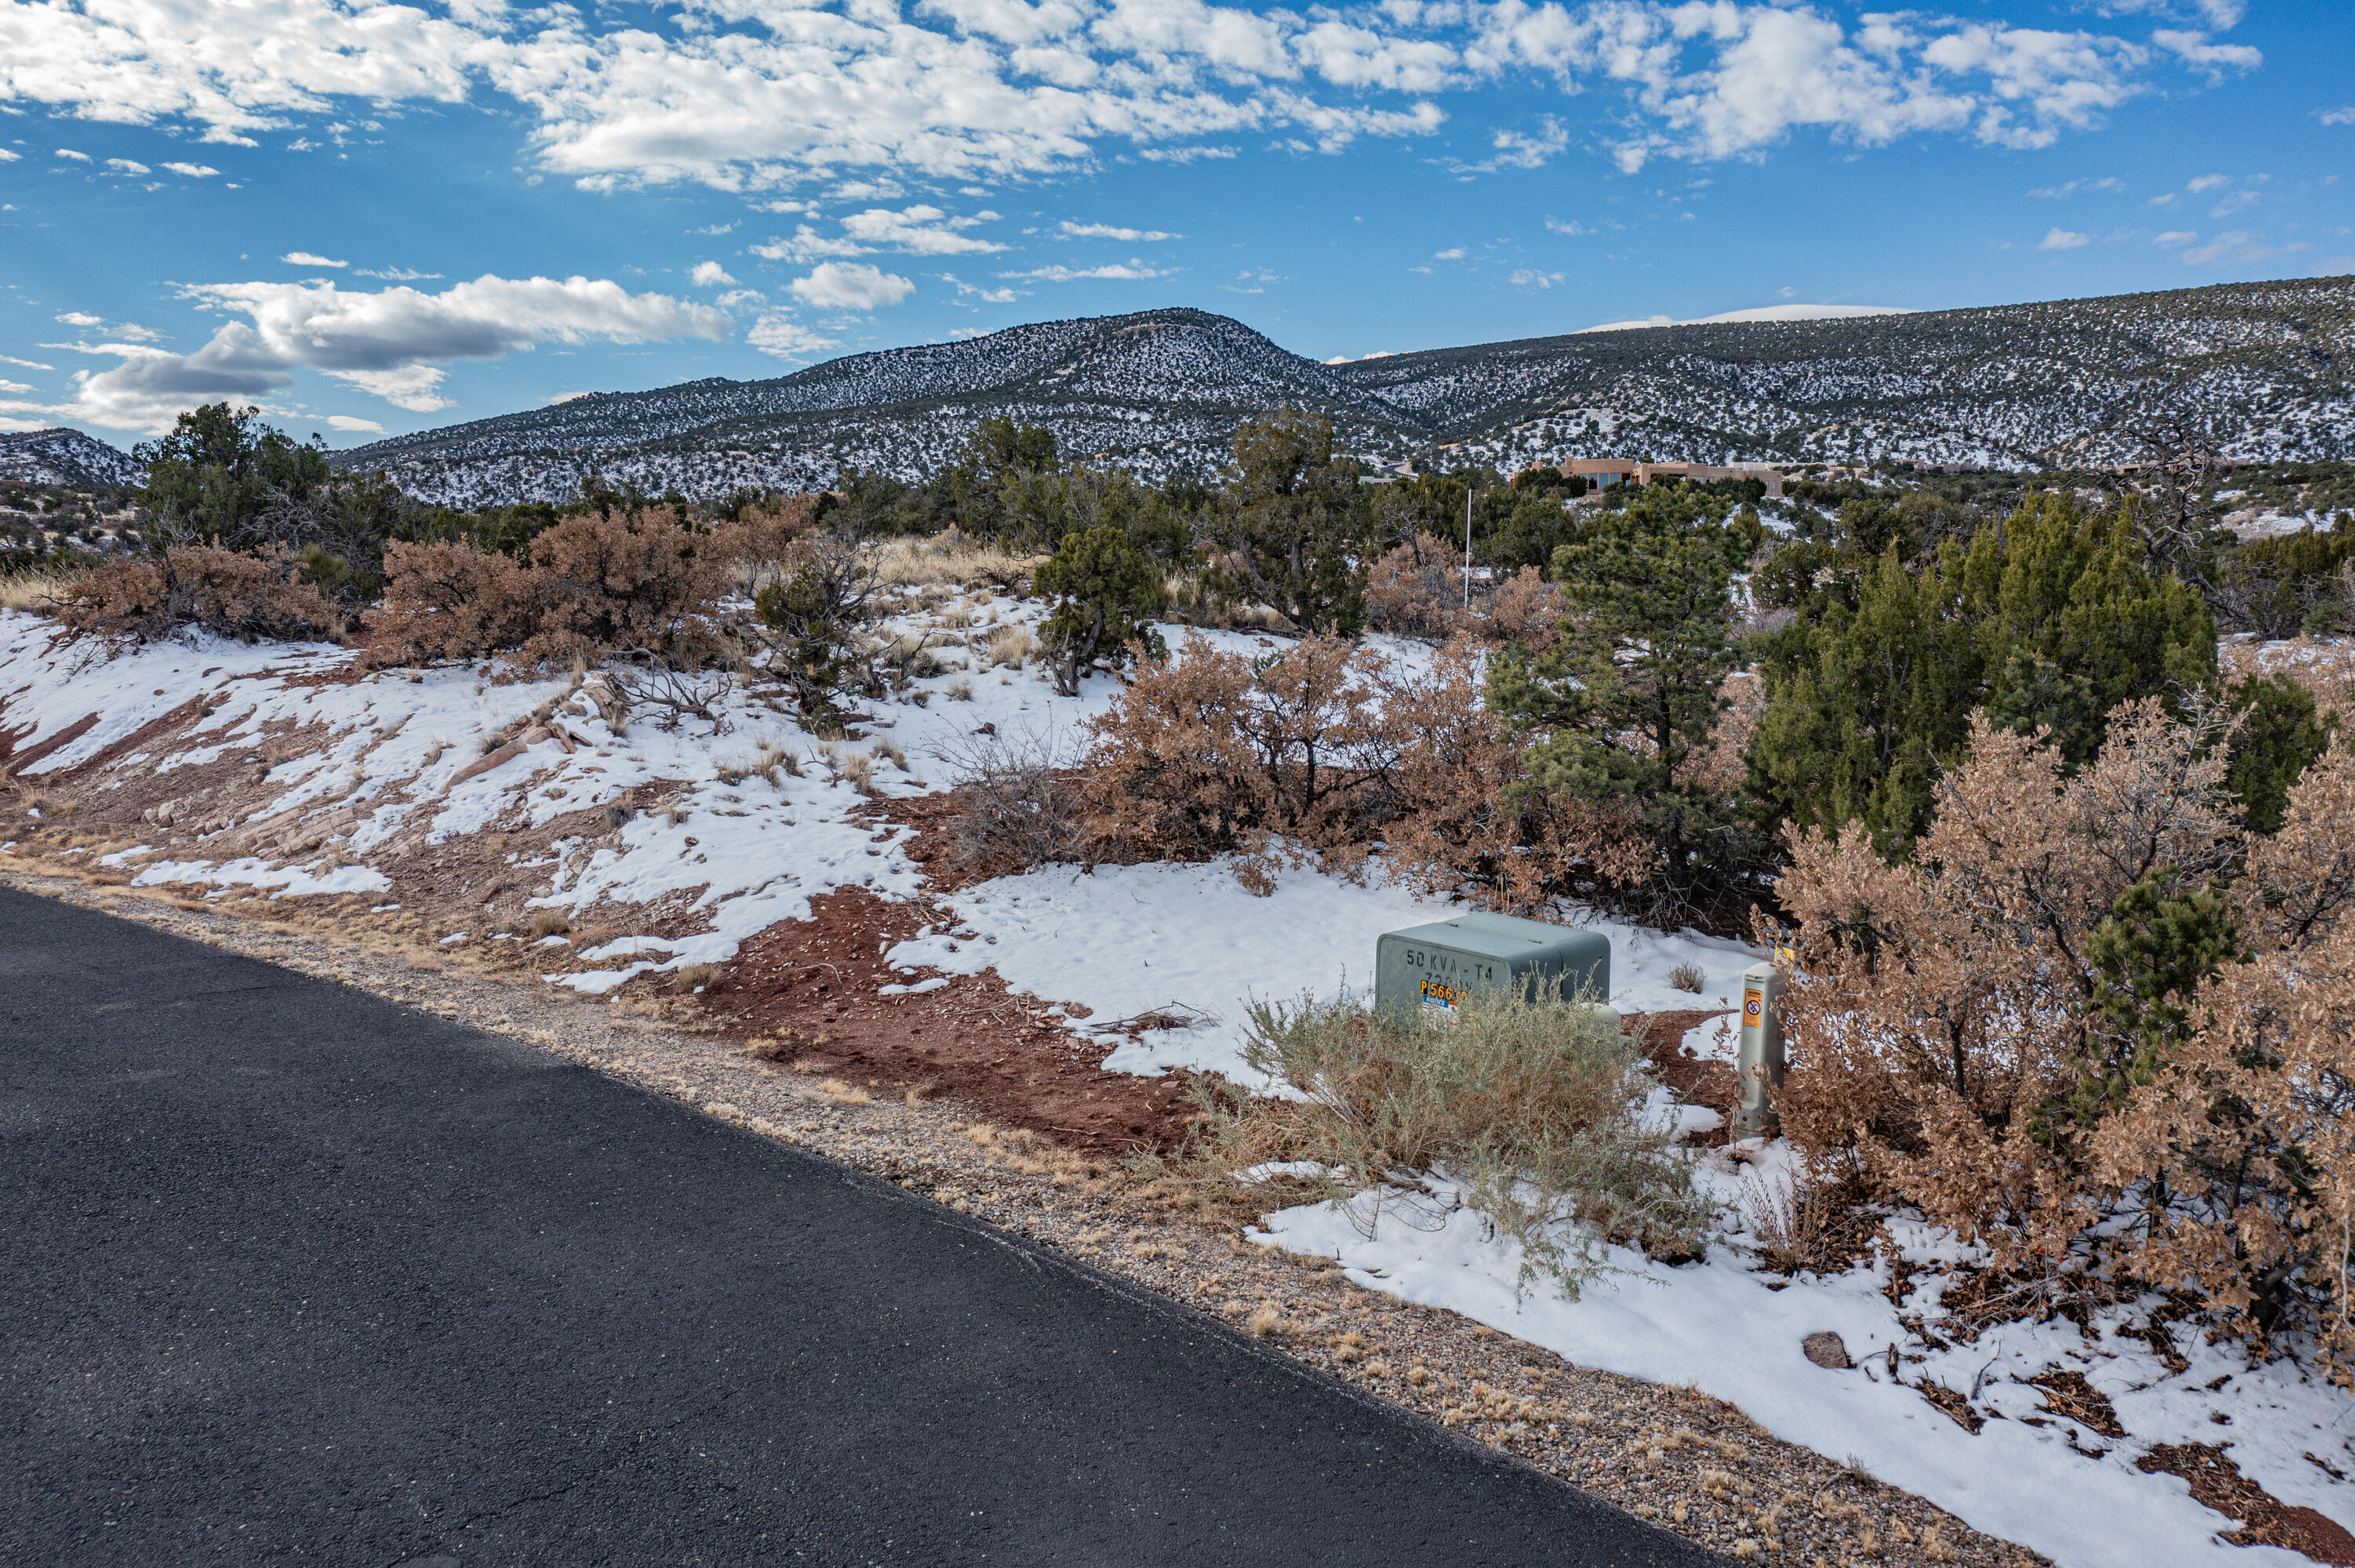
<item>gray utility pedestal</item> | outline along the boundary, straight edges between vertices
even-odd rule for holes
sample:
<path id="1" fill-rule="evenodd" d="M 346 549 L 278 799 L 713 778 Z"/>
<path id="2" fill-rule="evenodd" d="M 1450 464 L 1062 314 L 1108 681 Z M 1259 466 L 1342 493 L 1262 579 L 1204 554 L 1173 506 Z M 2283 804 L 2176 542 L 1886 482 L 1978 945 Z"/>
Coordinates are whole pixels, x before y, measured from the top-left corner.
<path id="1" fill-rule="evenodd" d="M 1452 1022 L 1463 999 L 1475 992 L 1560 979 L 1562 998 L 1602 1002 L 1610 991 L 1610 946 L 1604 936 L 1508 916 L 1473 911 L 1444 921 L 1382 935 L 1378 941 L 1375 990 L 1378 1011 Z"/>

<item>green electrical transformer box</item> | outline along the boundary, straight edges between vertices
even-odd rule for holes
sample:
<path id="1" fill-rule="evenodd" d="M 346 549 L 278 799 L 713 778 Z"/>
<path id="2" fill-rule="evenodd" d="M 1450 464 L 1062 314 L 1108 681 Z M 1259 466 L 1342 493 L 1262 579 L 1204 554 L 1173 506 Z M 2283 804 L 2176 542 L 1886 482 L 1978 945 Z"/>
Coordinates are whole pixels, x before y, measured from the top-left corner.
<path id="1" fill-rule="evenodd" d="M 1610 946 L 1607 938 L 1594 932 L 1570 929 L 1524 918 L 1472 911 L 1446 920 L 1382 935 L 1378 940 L 1375 987 L 1376 1009 L 1387 1012 L 1415 1013 L 1437 1021 L 1452 1021 L 1462 1000 L 1472 992 L 1559 979 L 1563 998 L 1601 1002 L 1610 994 Z"/>

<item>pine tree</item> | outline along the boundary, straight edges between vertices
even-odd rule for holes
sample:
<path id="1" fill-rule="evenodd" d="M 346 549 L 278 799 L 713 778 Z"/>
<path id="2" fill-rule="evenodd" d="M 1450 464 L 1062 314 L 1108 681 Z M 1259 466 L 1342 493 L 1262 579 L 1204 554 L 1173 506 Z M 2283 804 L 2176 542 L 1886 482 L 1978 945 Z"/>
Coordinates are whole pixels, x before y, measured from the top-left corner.
<path id="1" fill-rule="evenodd" d="M 1248 596 L 1273 606 L 1302 630 L 1352 636 L 1364 625 L 1363 592 L 1369 542 L 1369 508 L 1361 492 L 1354 461 L 1335 452 L 1330 421 L 1287 408 L 1240 429 L 1233 440 L 1235 457 L 1220 496 L 1220 524 L 1230 553 L 1211 586 L 1222 591 Z"/>
<path id="2" fill-rule="evenodd" d="M 1654 920 L 1692 919 L 1697 909 L 1742 882 L 1754 844 L 1721 798 L 1695 785 L 1690 764 L 1710 741 L 1723 705 L 1718 693 L 1733 663 L 1729 589 L 1732 567 L 1746 552 L 1742 535 L 1710 520 L 1685 498 L 1646 497 L 1595 523 L 1585 539 L 1556 549 L 1552 571 L 1567 606 L 1560 640 L 1540 657 L 1516 644 L 1491 663 L 1488 702 L 1528 742 L 1525 761 L 1534 787 L 1587 802 L 1623 807 L 1652 849 L 1654 866 L 1638 896 Z"/>
<path id="3" fill-rule="evenodd" d="M 1164 657 L 1167 650 L 1148 621 L 1167 602 L 1163 577 L 1153 558 L 1131 543 L 1119 528 L 1105 526 L 1067 533 L 1054 556 L 1039 567 L 1034 579 L 1033 593 L 1057 601 L 1040 630 L 1057 689 L 1063 695 L 1078 695 L 1082 675 L 1099 663 L 1115 667 L 1127 661 L 1132 644 L 1142 643 L 1150 657 Z"/>
<path id="4" fill-rule="evenodd" d="M 1957 608 L 1960 552 L 1950 548 L 1923 570 L 1909 568 L 1893 545 L 1859 586 L 1855 609 L 1833 607 L 1821 623 L 1798 623 L 1773 643 L 1764 666 L 1770 698 L 1751 757 L 1751 790 L 1781 818 L 1805 828 L 1829 830 L 1849 821 L 1861 821 L 1886 853 L 1919 832 L 1930 815 L 1935 779 L 1960 756 L 1968 736 L 1968 715 L 1982 687 L 1983 657 Z"/>
<path id="5" fill-rule="evenodd" d="M 2049 725 L 2069 767 L 2080 766 L 2099 748 L 2110 710 L 2140 695 L 2163 695 L 2174 705 L 2194 691 L 2212 686 L 2216 673 L 2215 628 L 2205 600 L 2176 577 L 2148 574 L 2130 503 L 2102 514 L 2085 514 L 2067 496 L 2047 493 L 2032 496 L 1998 528 L 1983 529 L 1972 543 L 1964 571 L 1964 613 L 1978 620 L 1990 676 L 1986 701 L 1991 719 L 2027 734 Z"/>

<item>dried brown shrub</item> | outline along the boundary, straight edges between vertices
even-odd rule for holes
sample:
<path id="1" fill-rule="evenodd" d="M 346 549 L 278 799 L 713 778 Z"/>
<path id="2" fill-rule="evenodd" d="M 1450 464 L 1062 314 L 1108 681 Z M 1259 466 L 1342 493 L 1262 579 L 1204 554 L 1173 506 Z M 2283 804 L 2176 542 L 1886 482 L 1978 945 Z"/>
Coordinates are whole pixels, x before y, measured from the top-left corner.
<path id="1" fill-rule="evenodd" d="M 1496 584 L 1486 600 L 1485 616 L 1488 635 L 1495 640 L 1519 641 L 1540 652 L 1551 644 L 1558 632 L 1564 608 L 1559 587 L 1546 581 L 1538 567 L 1526 566 Z M 1475 612 L 1483 610 L 1482 600 L 1476 595 Z"/>
<path id="2" fill-rule="evenodd" d="M 120 558 L 90 567 L 65 580 L 57 591 L 57 615 L 71 634 L 121 643 L 154 641 L 185 630 L 201 630 L 246 641 L 338 640 L 344 618 L 317 588 L 301 577 L 299 563 L 282 550 L 260 556 L 202 546 L 170 548 L 160 556 Z"/>
<path id="3" fill-rule="evenodd" d="M 717 651 L 709 612 L 727 584 L 731 564 L 727 543 L 684 528 L 667 512 L 648 510 L 623 514 L 575 516 L 563 519 L 532 540 L 532 563 L 540 602 L 537 630 L 523 650 L 527 659 L 539 663 L 561 662 L 615 651 L 648 652 L 676 667 L 695 668 Z"/>
<path id="4" fill-rule="evenodd" d="M 2239 842 L 2226 811 L 2222 758 L 2212 734 L 2171 721 L 2154 699 L 2118 710 L 2103 749 L 2083 772 L 2064 778 L 2057 751 L 1975 717 L 1971 757 L 1943 786 L 1936 819 L 1909 863 L 1882 862 L 1861 830 L 1795 835 L 1792 864 L 1778 890 L 1799 927 L 1797 974 L 1783 1005 L 1795 1070 L 1783 1098 L 1784 1127 L 1798 1144 L 1821 1157 L 1851 1151 L 1874 1185 L 1992 1250 L 1998 1268 L 2063 1266 L 2101 1210 L 2099 1185 L 2082 1148 L 2038 1119 L 2039 1111 L 2076 1093 L 2108 1044 L 2094 1035 L 2096 973 L 2087 945 L 2121 895 L 2155 870 L 2190 886 L 2221 870 Z"/>
<path id="5" fill-rule="evenodd" d="M 2355 1367 L 2355 758 L 2338 744 L 2296 783 L 2280 835 L 2245 841 L 2227 814 L 2220 726 L 2204 716 L 2176 724 L 2149 701 L 2117 711 L 2101 753 L 2073 778 L 2036 741 L 1977 725 L 1971 758 L 1944 786 L 1936 819 L 1907 865 L 1881 863 L 1861 835 L 1801 837 L 1780 893 L 1800 924 L 1796 971 L 1784 1010 L 1794 1069 L 1782 1101 L 1785 1130 L 1818 1158 L 1850 1160 L 1879 1197 L 1902 1200 L 1988 1247 L 2009 1310 L 2045 1310 L 2100 1293 L 2128 1298 L 2145 1285 L 2202 1300 L 2220 1326 L 2264 1348 L 2301 1348 L 2341 1379 Z M 2204 979 L 2174 986 L 2124 1021 L 2100 957 L 2105 926 L 2130 888 L 2172 889 L 2179 913 L 2222 897 L 2230 920 Z"/>
<path id="6" fill-rule="evenodd" d="M 619 653 L 643 654 L 672 669 L 693 670 L 730 652 L 730 640 L 717 613 L 721 598 L 739 586 L 751 593 L 790 573 L 806 552 L 812 506 L 796 496 L 709 531 L 697 532 L 659 510 L 566 517 L 534 538 L 529 565 L 461 543 L 390 544 L 386 554 L 387 586 L 380 605 L 367 615 L 372 657 L 387 664 L 516 654 L 526 665 L 541 666 Z"/>
<path id="7" fill-rule="evenodd" d="M 370 658 L 376 662 L 410 664 L 478 657 L 520 650 L 538 628 L 538 583 L 528 569 L 504 554 L 482 551 L 464 543 L 417 544 L 395 541 L 386 546 L 386 586 L 379 606 L 365 614 Z"/>
<path id="8" fill-rule="evenodd" d="M 2355 922 L 2347 922 L 2350 842 L 2355 842 L 2355 762 L 2339 743 L 2294 787 L 2283 835 L 2255 844 L 2234 895 L 2255 948 L 2246 962 L 2228 963 L 2200 990 L 2192 1030 L 2093 1140 L 2103 1177 L 2131 1208 L 2136 1223 L 2122 1235 L 2122 1260 L 2139 1278 L 2193 1290 L 2221 1312 L 2228 1328 L 2264 1344 L 2286 1330 L 2310 1335 L 2317 1358 L 2343 1381 L 2355 1374 Z"/>
<path id="9" fill-rule="evenodd" d="M 2319 713 L 2355 713 L 2355 641 L 2301 637 L 2269 642 L 2235 639 L 2225 641 L 2219 648 L 2219 668 L 2232 681 L 2269 674 L 2284 675 L 2304 688 L 2315 700 Z"/>
<path id="10" fill-rule="evenodd" d="M 810 495 L 775 497 L 744 510 L 738 521 L 715 527 L 702 546 L 731 584 L 749 600 L 770 584 L 789 578 L 801 561 L 800 543 L 814 531 L 816 497 Z"/>
<path id="11" fill-rule="evenodd" d="M 1383 805 L 1399 747 L 1399 726 L 1386 719 L 1373 688 L 1384 667 L 1376 655 L 1333 638 L 1309 638 L 1263 662 L 1220 650 L 1189 633 L 1178 660 L 1145 662 L 1108 713 L 1092 723 L 1096 742 L 1087 759 L 1089 800 L 1100 838 L 1124 845 L 1139 858 L 1188 860 L 1235 851 L 1260 856 L 1284 837 L 1315 851 L 1362 844 Z"/>
<path id="12" fill-rule="evenodd" d="M 1379 630 L 1439 641 L 1464 632 L 1489 641 L 1518 641 L 1542 650 L 1556 635 L 1563 607 L 1560 592 L 1535 567 L 1524 567 L 1513 575 L 1492 582 L 1476 579 L 1466 601 L 1461 552 L 1433 535 L 1421 534 L 1387 552 L 1369 567 L 1364 597 L 1369 624 Z"/>
<path id="13" fill-rule="evenodd" d="M 1377 630 L 1401 635 L 1438 639 L 1449 635 L 1465 617 L 1463 603 L 1463 559 L 1444 542 L 1428 533 L 1421 533 L 1383 554 L 1369 567 L 1364 599 L 1368 624 Z"/>
<path id="14" fill-rule="evenodd" d="M 1377 847 L 1388 875 L 1425 891 L 1455 893 L 1502 909 L 1535 909 L 1579 892 L 1604 874 L 1635 885 L 1646 874 L 1643 850 L 1607 809 L 1556 799 L 1529 784 L 1518 747 L 1486 708 L 1478 646 L 1461 638 L 1438 650 L 1425 673 L 1405 673 L 1373 652 L 1328 639 L 1305 639 L 1259 661 L 1217 651 L 1190 635 L 1177 662 L 1146 664 L 1094 726 L 1095 744 L 1082 764 L 1096 853 L 1123 858 L 1189 860 L 1238 852 L 1245 884 L 1264 890 L 1278 860 L 1305 853 L 1346 874 L 1362 874 Z"/>
<path id="15" fill-rule="evenodd" d="M 1563 797 L 1537 788 L 1523 768 L 1521 748 L 1486 705 L 1480 648 L 1466 637 L 1437 650 L 1426 675 L 1387 677 L 1383 703 L 1401 731 L 1394 776 L 1397 800 L 1386 821 L 1383 863 L 1391 877 L 1421 891 L 1458 895 L 1505 912 L 1539 913 L 1559 899 L 1582 896 L 1602 880 L 1622 886 L 1641 886 L 1652 872 L 1645 842 L 1629 828 L 1626 810 Z"/>

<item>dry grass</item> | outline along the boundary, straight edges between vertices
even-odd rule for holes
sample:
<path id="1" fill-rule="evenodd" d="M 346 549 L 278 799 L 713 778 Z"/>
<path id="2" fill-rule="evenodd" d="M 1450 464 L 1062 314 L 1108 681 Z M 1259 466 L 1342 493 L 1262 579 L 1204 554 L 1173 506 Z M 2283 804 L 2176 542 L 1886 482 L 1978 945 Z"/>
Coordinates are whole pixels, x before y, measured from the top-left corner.
<path id="1" fill-rule="evenodd" d="M 687 966 L 676 972 L 669 987 L 675 993 L 685 994 L 691 993 L 719 979 L 721 971 L 719 965 L 708 963 Z"/>
<path id="2" fill-rule="evenodd" d="M 862 794 L 873 794 L 876 760 L 873 753 L 852 751 L 842 754 L 835 765 L 839 778 Z"/>
<path id="3" fill-rule="evenodd" d="M 544 907 L 533 910 L 528 927 L 531 938 L 538 939 L 555 935 L 569 935 L 570 922 L 568 915 L 562 909 Z"/>
<path id="4" fill-rule="evenodd" d="M 1018 556 L 993 545 L 973 540 L 952 529 L 925 539 L 895 539 L 878 547 L 875 561 L 878 581 L 885 587 L 934 587 L 1026 588 L 1044 556 Z"/>
<path id="5" fill-rule="evenodd" d="M 1702 993 L 1706 978 L 1697 966 L 1689 962 L 1682 962 L 1674 967 L 1668 977 L 1669 984 L 1678 991 L 1695 994 Z"/>
<path id="6" fill-rule="evenodd" d="M 0 609 L 16 610 L 33 613 L 45 613 L 52 607 L 59 580 L 50 575 L 29 569 L 20 568 L 0 573 Z"/>
<path id="7" fill-rule="evenodd" d="M 1806 1270 L 1828 1274 L 1840 1272 L 1863 1253 L 1876 1227 L 1876 1220 L 1861 1207 L 1852 1185 L 1819 1170 L 1802 1169 L 1795 1172 L 1744 1172 L 1740 1204 L 1748 1231 L 1769 1271 L 1788 1275 Z"/>
<path id="8" fill-rule="evenodd" d="M 976 651 L 985 669 L 1003 666 L 1019 671 L 1038 652 L 1038 643 L 1032 632 L 1026 627 L 1006 625 L 990 633 Z"/>
<path id="9" fill-rule="evenodd" d="M 1269 1165 L 1293 1165 L 1297 1192 L 1342 1204 L 1377 1190 L 1386 1205 L 1413 1210 L 1461 1201 L 1523 1245 L 1522 1285 L 1543 1277 L 1569 1297 L 1609 1269 L 1601 1243 L 1606 1237 L 1665 1258 L 1696 1255 L 1715 1209 L 1692 1184 L 1692 1162 L 1668 1134 L 1647 1126 L 1641 1109 L 1654 1084 L 1610 1009 L 1563 1003 L 1557 991 L 1473 993 L 1457 1003 L 1454 1023 L 1429 1024 L 1416 1012 L 1368 1012 L 1354 1001 L 1253 1005 L 1244 1063 L 1301 1092 L 1298 1099 L 1261 1098 L 1205 1076 L 1193 1089 L 1203 1114 L 1189 1134 L 1182 1165 L 1200 1182 L 1231 1192 L 1236 1173 Z M 1445 1171 L 1447 1187 L 1433 1191 L 1434 1173 Z"/>

